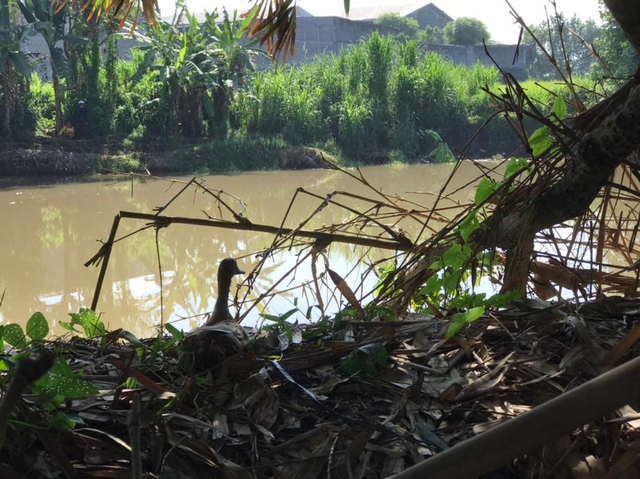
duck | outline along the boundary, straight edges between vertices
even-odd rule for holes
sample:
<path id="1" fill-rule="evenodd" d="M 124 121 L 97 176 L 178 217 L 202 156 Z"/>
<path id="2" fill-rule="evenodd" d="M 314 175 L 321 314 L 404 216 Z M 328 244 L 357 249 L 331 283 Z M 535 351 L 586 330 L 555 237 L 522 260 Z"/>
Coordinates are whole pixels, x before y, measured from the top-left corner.
<path id="1" fill-rule="evenodd" d="M 220 262 L 217 273 L 218 291 L 216 302 L 212 313 L 206 322 L 207 327 L 213 325 L 228 321 L 233 321 L 233 317 L 229 310 L 228 305 L 231 283 L 233 276 L 246 273 L 238 267 L 237 261 L 233 258 L 226 258 Z"/>
<path id="2" fill-rule="evenodd" d="M 214 309 L 205 324 L 188 333 L 185 337 L 184 343 L 186 347 L 180 352 L 179 359 L 180 363 L 191 371 L 196 373 L 219 366 L 228 358 L 243 353 L 248 343 L 248 335 L 244 328 L 233 319 L 228 307 L 228 303 L 232 278 L 238 274 L 246 274 L 239 267 L 235 259 L 227 258 L 220 262 L 217 273 L 218 287 L 218 293 Z"/>

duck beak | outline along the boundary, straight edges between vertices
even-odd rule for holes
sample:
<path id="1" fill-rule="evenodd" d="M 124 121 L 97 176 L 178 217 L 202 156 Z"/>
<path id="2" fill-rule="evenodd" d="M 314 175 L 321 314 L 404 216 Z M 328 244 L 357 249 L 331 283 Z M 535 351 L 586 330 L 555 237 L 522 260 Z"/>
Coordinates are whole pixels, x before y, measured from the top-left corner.
<path id="1" fill-rule="evenodd" d="M 238 267 L 236 267 L 236 272 L 235 270 L 234 274 L 245 274 L 245 271 L 242 270 Z"/>

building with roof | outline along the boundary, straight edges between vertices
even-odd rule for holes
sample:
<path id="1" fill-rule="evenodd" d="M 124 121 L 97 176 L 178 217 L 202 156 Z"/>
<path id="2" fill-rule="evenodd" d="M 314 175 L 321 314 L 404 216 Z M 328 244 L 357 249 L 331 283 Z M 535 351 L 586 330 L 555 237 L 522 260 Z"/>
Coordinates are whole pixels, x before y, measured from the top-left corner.
<path id="1" fill-rule="evenodd" d="M 384 14 L 395 13 L 403 17 L 412 18 L 416 20 L 421 30 L 428 26 L 442 28 L 453 19 L 433 3 L 423 1 L 419 1 L 398 3 L 391 1 L 385 4 L 363 7 L 354 6 L 349 13 L 348 18 L 352 20 L 371 22 Z"/>

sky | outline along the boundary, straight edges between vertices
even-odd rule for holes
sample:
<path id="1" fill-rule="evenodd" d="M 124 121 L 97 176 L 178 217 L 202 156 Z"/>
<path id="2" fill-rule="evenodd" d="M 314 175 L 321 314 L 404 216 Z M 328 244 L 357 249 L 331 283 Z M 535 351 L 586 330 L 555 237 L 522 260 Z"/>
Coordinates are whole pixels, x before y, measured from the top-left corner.
<path id="1" fill-rule="evenodd" d="M 471 16 L 482 20 L 488 27 L 494 41 L 501 43 L 517 43 L 519 28 L 513 24 L 513 19 L 509 12 L 510 10 L 505 0 L 434 0 L 432 2 L 454 19 L 461 16 Z M 545 0 L 509 0 L 512 5 L 528 24 L 537 24 L 545 19 L 545 5 L 551 14 L 552 9 L 549 2 Z M 570 17 L 576 14 L 584 20 L 591 18 L 599 21 L 598 0 L 557 0 L 558 10 Z M 244 11 L 248 10 L 253 3 L 245 0 L 186 0 L 187 7 L 193 13 L 220 9 L 224 6 L 230 11 L 236 9 Z M 299 0 L 298 4 L 315 16 L 340 15 L 344 13 L 343 0 Z M 402 4 L 411 3 L 411 0 L 386 0 L 351 0 L 352 7 L 395 3 Z M 160 9 L 163 16 L 173 14 L 174 0 L 159 0 Z"/>

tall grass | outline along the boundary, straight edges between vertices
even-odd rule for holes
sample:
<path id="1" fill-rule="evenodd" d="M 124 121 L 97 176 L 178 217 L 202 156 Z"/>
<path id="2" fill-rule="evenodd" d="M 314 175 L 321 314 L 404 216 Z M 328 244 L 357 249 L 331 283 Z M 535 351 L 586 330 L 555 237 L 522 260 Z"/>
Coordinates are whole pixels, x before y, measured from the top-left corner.
<path id="1" fill-rule="evenodd" d="M 247 92 L 235 96 L 233 107 L 236 127 L 247 133 L 261 135 L 281 134 L 287 142 L 299 144 L 332 140 L 342 148 L 345 154 L 365 160 L 369 156 L 378 158 L 380 150 L 400 152 L 409 159 L 426 157 L 435 145 L 429 131 L 436 131 L 445 141 L 460 149 L 492 112 L 489 96 L 481 89 L 486 86 L 493 90 L 500 88 L 500 76 L 496 69 L 478 63 L 471 68 L 455 64 L 433 52 L 422 52 L 414 42 L 396 43 L 391 39 L 374 34 L 367 40 L 336 55 L 325 57 L 312 64 L 262 72 L 255 76 Z M 481 154 L 509 153 L 518 146 L 517 139 L 503 118 L 498 117 L 480 137 L 477 151 Z M 562 86 L 524 82 L 524 86 L 543 110 L 550 107 L 552 96 L 546 89 L 568 97 Z"/>
<path id="2" fill-rule="evenodd" d="M 385 150 L 398 150 L 411 159 L 429 152 L 433 146 L 428 130 L 435 130 L 448 142 L 459 142 L 472 128 L 473 113 L 489 100 L 479 92 L 480 86 L 495 84 L 498 77 L 497 70 L 480 65 L 470 69 L 458 66 L 434 53 L 422 54 L 414 42 L 395 43 L 389 38 L 375 34 L 367 40 L 334 56 L 325 57 L 315 63 L 288 69 L 280 68 L 256 74 L 247 92 L 236 95 L 232 105 L 235 127 L 246 133 L 262 135 L 280 134 L 290 143 L 306 143 L 333 140 L 349 155 L 365 159 L 369 153 Z"/>

